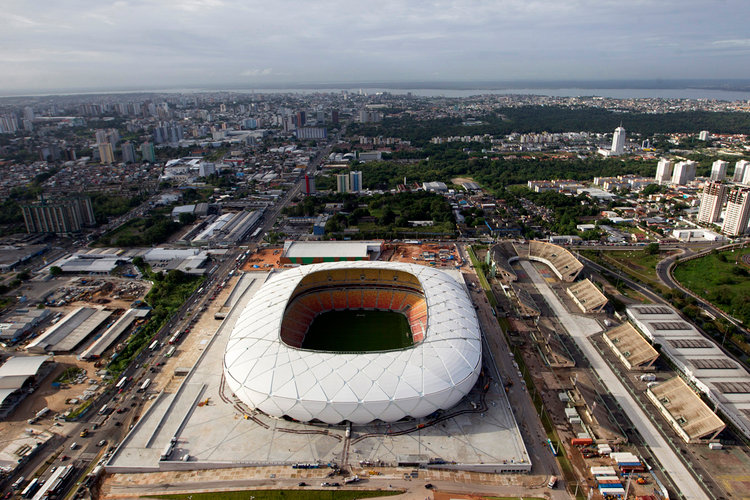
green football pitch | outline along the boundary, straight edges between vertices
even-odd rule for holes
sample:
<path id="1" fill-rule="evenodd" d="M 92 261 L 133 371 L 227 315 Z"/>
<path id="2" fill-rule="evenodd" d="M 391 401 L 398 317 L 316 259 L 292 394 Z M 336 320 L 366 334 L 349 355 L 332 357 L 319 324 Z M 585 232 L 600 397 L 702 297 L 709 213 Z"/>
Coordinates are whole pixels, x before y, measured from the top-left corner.
<path id="1" fill-rule="evenodd" d="M 341 352 L 362 352 L 379 351 L 409 347 L 413 344 L 408 322 L 405 316 L 399 313 L 388 311 L 369 311 L 345 310 L 343 311 L 331 311 L 323 313 L 314 319 L 302 343 L 302 348 L 307 349 Z"/>

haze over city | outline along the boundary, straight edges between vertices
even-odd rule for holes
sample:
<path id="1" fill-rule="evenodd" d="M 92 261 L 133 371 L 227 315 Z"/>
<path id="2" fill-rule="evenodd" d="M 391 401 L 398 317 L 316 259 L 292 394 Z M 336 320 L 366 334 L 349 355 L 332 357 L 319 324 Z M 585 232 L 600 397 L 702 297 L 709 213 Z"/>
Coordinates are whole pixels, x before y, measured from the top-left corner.
<path id="1" fill-rule="evenodd" d="M 276 85 L 305 83 L 514 81 L 523 80 L 682 79 L 750 79 L 749 65 L 736 63 L 750 52 L 746 21 L 750 16 L 750 3 L 740 0 L 718 2 L 688 1 L 577 1 L 573 2 L 508 0 L 501 2 L 458 1 L 450 2 L 349 2 L 330 0 L 315 3 L 202 0 L 152 2 L 123 0 L 112 2 L 18 2 L 5 6 L 0 25 L 0 63 L 4 67 L 0 91 L 7 93 L 51 91 L 184 88 L 195 86 L 223 86 L 266 88 Z"/>

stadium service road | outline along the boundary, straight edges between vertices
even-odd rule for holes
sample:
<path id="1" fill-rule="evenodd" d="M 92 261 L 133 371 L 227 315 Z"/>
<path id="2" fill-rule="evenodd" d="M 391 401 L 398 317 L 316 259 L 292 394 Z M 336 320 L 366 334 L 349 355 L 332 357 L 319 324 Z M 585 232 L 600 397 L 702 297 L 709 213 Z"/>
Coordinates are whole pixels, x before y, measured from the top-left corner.
<path id="1" fill-rule="evenodd" d="M 598 352 L 588 340 L 589 336 L 598 333 L 601 329 L 596 321 L 578 315 L 574 316 L 568 312 L 544 279 L 530 262 L 521 260 L 521 265 L 535 286 L 589 361 L 592 367 L 629 417 L 664 469 L 678 487 L 686 499 L 705 499 L 709 498 L 664 438 L 656 429 L 639 405 L 635 402 L 619 379 L 612 371 Z"/>

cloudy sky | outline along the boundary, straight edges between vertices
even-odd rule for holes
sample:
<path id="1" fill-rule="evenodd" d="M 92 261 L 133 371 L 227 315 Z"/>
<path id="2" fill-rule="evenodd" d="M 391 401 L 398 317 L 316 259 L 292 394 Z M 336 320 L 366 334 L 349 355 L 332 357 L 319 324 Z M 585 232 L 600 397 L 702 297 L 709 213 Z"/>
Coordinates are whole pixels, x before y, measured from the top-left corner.
<path id="1" fill-rule="evenodd" d="M 117 1 L 41 0 L 4 0 L 0 5 L 0 90 L 101 89 L 186 87 L 229 84 L 260 87 L 276 83 L 426 81 L 611 79 L 750 78 L 750 0 L 485 0 L 436 1 L 420 0 L 121 0 Z"/>

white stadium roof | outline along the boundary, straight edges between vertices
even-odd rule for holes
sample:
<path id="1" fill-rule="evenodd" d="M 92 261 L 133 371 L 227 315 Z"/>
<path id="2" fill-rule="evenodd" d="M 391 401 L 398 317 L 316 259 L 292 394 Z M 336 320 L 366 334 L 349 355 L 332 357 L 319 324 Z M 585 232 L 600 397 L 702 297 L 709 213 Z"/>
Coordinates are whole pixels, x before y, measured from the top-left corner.
<path id="1" fill-rule="evenodd" d="M 464 288 L 447 273 L 417 264 L 382 262 L 338 262 L 303 266 L 274 275 L 261 287 L 242 313 L 228 341 L 224 362 L 224 371 L 229 388 L 245 403 L 272 416 L 286 416 L 303 421 L 318 420 L 329 423 L 348 421 L 359 424 L 375 420 L 396 421 L 406 416 L 418 418 L 455 405 L 471 390 L 480 373 L 482 348 L 479 326 L 474 308 Z M 303 277 L 313 272 L 336 269 L 381 269 L 402 271 L 413 274 L 421 283 L 428 309 L 428 324 L 424 340 L 406 349 L 375 352 L 351 353 L 333 353 L 291 347 L 280 340 L 280 332 L 286 306 Z"/>

